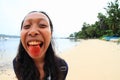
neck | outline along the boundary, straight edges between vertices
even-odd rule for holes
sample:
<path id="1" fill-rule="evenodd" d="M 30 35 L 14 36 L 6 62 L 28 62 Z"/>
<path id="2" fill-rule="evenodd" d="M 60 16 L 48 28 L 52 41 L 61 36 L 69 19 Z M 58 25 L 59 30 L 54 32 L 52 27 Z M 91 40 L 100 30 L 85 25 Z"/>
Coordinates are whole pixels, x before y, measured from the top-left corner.
<path id="1" fill-rule="evenodd" d="M 38 69 L 41 67 L 43 67 L 45 62 L 44 63 L 44 59 L 35 59 L 34 62 Z"/>
<path id="2" fill-rule="evenodd" d="M 44 64 L 45 64 L 44 60 L 34 60 L 35 64 L 39 71 L 40 75 L 40 80 L 43 80 L 45 75 L 44 68 Z"/>

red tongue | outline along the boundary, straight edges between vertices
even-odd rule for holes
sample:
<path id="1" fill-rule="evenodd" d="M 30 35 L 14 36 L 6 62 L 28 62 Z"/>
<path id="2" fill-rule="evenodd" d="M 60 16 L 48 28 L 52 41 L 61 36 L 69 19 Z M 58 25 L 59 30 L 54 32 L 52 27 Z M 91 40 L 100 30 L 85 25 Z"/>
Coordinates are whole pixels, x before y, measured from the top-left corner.
<path id="1" fill-rule="evenodd" d="M 34 46 L 29 46 L 29 50 L 32 55 L 37 56 L 40 54 L 40 46 L 38 45 Z"/>

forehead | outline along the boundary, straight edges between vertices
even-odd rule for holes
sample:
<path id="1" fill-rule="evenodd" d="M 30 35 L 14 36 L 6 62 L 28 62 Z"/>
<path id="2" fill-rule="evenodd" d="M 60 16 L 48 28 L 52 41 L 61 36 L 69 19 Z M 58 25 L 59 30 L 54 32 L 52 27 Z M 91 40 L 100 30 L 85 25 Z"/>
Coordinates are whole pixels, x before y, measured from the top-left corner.
<path id="1" fill-rule="evenodd" d="M 26 16 L 24 19 L 24 21 L 31 20 L 44 20 L 48 22 L 49 22 L 49 21 L 48 17 L 44 14 L 39 12 L 34 12 L 30 13 L 27 15 Z"/>

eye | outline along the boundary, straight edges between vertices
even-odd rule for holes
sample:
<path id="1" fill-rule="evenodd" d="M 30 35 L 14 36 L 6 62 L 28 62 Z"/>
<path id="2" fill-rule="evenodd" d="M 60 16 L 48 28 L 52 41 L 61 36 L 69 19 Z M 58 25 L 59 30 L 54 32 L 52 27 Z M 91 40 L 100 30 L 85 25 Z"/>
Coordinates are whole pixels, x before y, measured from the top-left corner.
<path id="1" fill-rule="evenodd" d="M 40 23 L 39 26 L 41 28 L 46 28 L 48 26 L 45 24 Z"/>
<path id="2" fill-rule="evenodd" d="M 29 24 L 25 25 L 22 27 L 25 29 L 29 29 L 31 25 Z"/>

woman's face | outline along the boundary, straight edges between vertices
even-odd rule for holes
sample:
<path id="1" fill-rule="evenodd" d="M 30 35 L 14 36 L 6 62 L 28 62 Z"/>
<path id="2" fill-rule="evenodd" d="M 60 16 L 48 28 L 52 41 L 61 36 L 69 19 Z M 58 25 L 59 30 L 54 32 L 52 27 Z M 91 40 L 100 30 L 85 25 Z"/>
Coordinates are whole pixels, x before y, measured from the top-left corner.
<path id="1" fill-rule="evenodd" d="M 36 12 L 35 12 L 28 14 L 25 18 L 22 26 L 21 33 L 21 41 L 23 46 L 31 58 L 36 59 L 44 59 L 45 54 L 48 47 L 50 43 L 51 39 L 51 34 L 52 34 L 50 26 L 49 20 L 46 15 L 45 15 L 42 13 Z"/>

